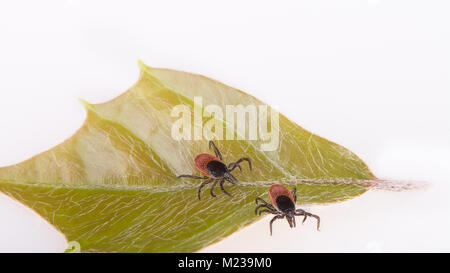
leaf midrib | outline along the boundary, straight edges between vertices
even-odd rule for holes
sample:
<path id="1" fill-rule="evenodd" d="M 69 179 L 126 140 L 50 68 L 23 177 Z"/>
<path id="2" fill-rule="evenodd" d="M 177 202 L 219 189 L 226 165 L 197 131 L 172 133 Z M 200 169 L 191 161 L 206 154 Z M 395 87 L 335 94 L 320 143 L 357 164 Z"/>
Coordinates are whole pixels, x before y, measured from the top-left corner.
<path id="1" fill-rule="evenodd" d="M 11 180 L 0 179 L 0 184 L 4 184 L 16 186 L 22 186 L 37 187 L 58 189 L 81 190 L 94 190 L 117 191 L 127 191 L 131 192 L 133 191 L 153 193 L 174 192 L 182 190 L 190 190 L 199 188 L 197 184 L 168 187 L 150 186 L 145 186 L 135 187 L 126 185 L 120 186 L 106 185 L 98 184 L 94 185 L 76 186 L 64 184 L 56 184 L 37 182 L 20 182 L 18 183 Z M 251 182 L 240 181 L 239 184 L 232 186 L 243 187 L 268 186 L 276 184 L 291 185 L 321 185 L 328 184 L 343 185 L 345 184 L 357 186 L 366 186 L 381 181 L 375 180 L 340 179 L 329 180 L 331 179 L 296 179 L 294 180 L 261 181 Z"/>

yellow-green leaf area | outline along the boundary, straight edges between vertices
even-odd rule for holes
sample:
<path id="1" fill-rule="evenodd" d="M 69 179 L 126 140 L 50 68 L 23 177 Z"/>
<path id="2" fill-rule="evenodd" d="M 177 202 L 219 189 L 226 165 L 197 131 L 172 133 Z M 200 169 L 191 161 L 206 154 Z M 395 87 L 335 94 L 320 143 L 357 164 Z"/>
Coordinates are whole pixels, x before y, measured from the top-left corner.
<path id="1" fill-rule="evenodd" d="M 201 97 L 204 105 L 214 104 L 225 109 L 227 105 L 265 105 L 261 101 L 243 92 L 203 76 L 173 70 L 152 68 L 140 63 L 141 71 L 139 80 L 127 91 L 113 100 L 99 104 L 92 104 L 82 101 L 88 115 L 82 127 L 71 137 L 57 146 L 16 165 L 0 168 L 0 190 L 33 209 L 64 234 L 68 241 L 78 241 L 82 252 L 192 252 L 218 241 L 257 219 L 254 212 L 256 196 L 265 196 L 271 184 L 280 183 L 290 188 L 297 184 L 299 204 L 338 202 L 364 193 L 368 189 L 362 181 L 375 178 L 364 162 L 347 149 L 307 131 L 279 114 L 279 147 L 271 152 L 260 149 L 263 140 L 215 140 L 216 145 L 222 153 L 227 164 L 245 156 L 252 159 L 253 172 L 243 165 L 243 171 L 236 170 L 235 175 L 239 182 L 236 187 L 226 183 L 226 188 L 234 197 L 228 197 L 216 189 L 216 198 L 210 197 L 208 187 L 204 188 L 200 202 L 196 195 L 200 180 L 176 179 L 176 175 L 185 174 L 199 175 L 192 160 L 200 153 L 213 153 L 208 146 L 208 140 L 177 140 L 171 134 L 172 126 L 179 118 L 171 115 L 172 109 L 180 104 L 194 110 L 194 97 Z"/>

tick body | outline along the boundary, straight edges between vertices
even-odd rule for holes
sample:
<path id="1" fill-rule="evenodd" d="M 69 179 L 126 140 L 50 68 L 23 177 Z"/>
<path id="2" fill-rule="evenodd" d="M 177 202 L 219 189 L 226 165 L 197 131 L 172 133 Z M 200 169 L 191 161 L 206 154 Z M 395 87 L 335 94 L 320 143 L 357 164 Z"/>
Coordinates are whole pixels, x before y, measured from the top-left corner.
<path id="1" fill-rule="evenodd" d="M 213 191 L 216 185 L 219 183 L 221 189 L 226 195 L 233 196 L 224 189 L 224 185 L 225 181 L 228 181 L 234 185 L 238 182 L 237 180 L 231 173 L 236 167 L 242 170 L 242 168 L 239 164 L 244 161 L 248 162 L 250 170 L 252 169 L 251 162 L 250 158 L 242 158 L 235 162 L 231 163 L 227 166 L 223 161 L 222 156 L 220 152 L 216 147 L 213 141 L 209 141 L 209 147 L 214 149 L 215 156 L 210 154 L 199 154 L 194 160 L 194 165 L 198 171 L 204 175 L 203 177 L 190 175 L 181 175 L 177 177 L 179 178 L 186 177 L 196 179 L 208 179 L 199 186 L 197 195 L 200 201 L 200 196 L 201 190 L 204 186 L 210 183 L 213 183 L 210 189 L 211 196 L 216 197 Z"/>
<path id="2" fill-rule="evenodd" d="M 294 187 L 292 191 L 290 191 L 282 185 L 272 185 L 268 192 L 271 204 L 268 203 L 260 197 L 256 197 L 256 202 L 257 206 L 255 210 L 255 214 L 258 214 L 259 209 L 259 215 L 265 212 L 274 214 L 275 216 L 270 222 L 270 235 L 272 235 L 272 225 L 275 220 L 285 218 L 291 228 L 296 227 L 295 216 L 304 216 L 302 223 L 304 223 L 308 216 L 313 217 L 317 219 L 317 230 L 319 230 L 320 224 L 320 217 L 316 215 L 312 214 L 301 209 L 296 209 L 295 205 L 297 197 L 296 196 L 296 187 Z M 260 202 L 263 204 L 258 205 L 258 202 Z"/>

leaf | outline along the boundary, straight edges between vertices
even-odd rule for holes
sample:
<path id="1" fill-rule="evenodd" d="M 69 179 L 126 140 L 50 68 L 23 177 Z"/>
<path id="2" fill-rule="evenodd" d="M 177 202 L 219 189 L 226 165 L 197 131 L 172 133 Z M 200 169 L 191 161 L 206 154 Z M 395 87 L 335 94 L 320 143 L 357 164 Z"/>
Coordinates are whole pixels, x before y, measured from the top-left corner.
<path id="1" fill-rule="evenodd" d="M 299 185 L 299 203 L 324 203 L 340 201 L 360 195 L 367 190 L 367 185 L 361 182 L 375 178 L 365 164 L 355 155 L 343 147 L 310 133 L 281 115 L 279 116 L 280 138 L 278 149 L 269 152 L 259 149 L 264 140 L 231 140 L 215 141 L 227 164 L 244 156 L 252 158 L 253 171 L 249 171 L 245 164 L 241 173 L 238 169 L 235 175 L 239 181 L 237 187 L 227 184 L 226 188 L 234 197 L 229 197 L 216 189 L 217 198 L 210 197 L 207 187 L 204 188 L 201 202 L 196 195 L 200 180 L 176 179 L 177 174 L 198 174 L 194 167 L 193 158 L 199 153 L 210 153 L 207 140 L 175 140 L 171 135 L 171 126 L 179 118 L 171 116 L 172 107 L 182 104 L 194 109 L 194 97 L 202 97 L 204 105 L 215 104 L 226 110 L 226 105 L 263 105 L 260 101 L 245 93 L 202 76 L 172 70 L 151 68 L 140 63 L 141 75 L 137 83 L 122 95 L 106 103 L 92 105 L 83 101 L 87 112 L 86 122 L 72 137 L 55 147 L 16 165 L 0 168 L 0 190 L 33 209 L 64 234 L 68 240 L 79 244 L 82 252 L 192 252 L 219 240 L 257 219 L 254 212 L 256 197 L 265 195 L 271 184 Z"/>

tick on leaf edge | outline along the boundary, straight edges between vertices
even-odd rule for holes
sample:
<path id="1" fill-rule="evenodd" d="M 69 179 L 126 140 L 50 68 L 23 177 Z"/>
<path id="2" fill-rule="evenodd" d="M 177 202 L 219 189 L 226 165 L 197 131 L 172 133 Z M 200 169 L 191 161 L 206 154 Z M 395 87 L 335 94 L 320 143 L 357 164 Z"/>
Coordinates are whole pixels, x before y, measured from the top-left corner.
<path id="1" fill-rule="evenodd" d="M 291 228 L 296 227 L 295 216 L 304 216 L 302 223 L 304 223 L 308 216 L 313 217 L 317 219 L 317 230 L 319 230 L 320 224 L 320 217 L 305 211 L 302 209 L 296 209 L 295 205 L 297 200 L 296 191 L 296 187 L 293 188 L 292 192 L 282 185 L 277 184 L 271 186 L 268 193 L 272 204 L 267 203 L 265 200 L 258 196 L 255 201 L 258 206 L 255 209 L 255 214 L 258 214 L 258 208 L 259 210 L 259 215 L 265 212 L 270 213 L 275 215 L 270 222 L 270 235 L 272 235 L 272 225 L 275 220 L 285 218 Z M 258 201 L 259 202 L 263 203 L 258 205 Z"/>

